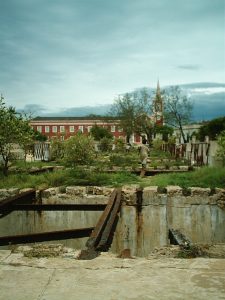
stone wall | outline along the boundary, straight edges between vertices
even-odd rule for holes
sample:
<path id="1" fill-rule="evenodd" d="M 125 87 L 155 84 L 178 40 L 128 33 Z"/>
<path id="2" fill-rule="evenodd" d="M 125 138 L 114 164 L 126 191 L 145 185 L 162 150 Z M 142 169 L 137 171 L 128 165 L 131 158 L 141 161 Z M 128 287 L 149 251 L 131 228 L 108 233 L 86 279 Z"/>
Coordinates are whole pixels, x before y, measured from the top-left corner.
<path id="1" fill-rule="evenodd" d="M 178 229 L 189 239 L 195 243 L 202 243 L 206 244 L 219 243 L 225 243 L 225 190 L 221 189 L 212 190 L 192 187 L 184 190 L 176 186 L 168 186 L 165 190 L 161 191 L 156 187 L 147 187 L 142 190 L 135 186 L 124 186 L 122 190 L 122 204 L 119 216 L 120 216 L 112 244 L 111 251 L 119 253 L 124 249 L 130 248 L 132 255 L 145 256 L 156 247 L 167 245 L 169 243 L 168 236 L 168 228 Z M 79 211 L 47 212 L 14 212 L 5 217 L 0 220 L 0 236 L 59 230 L 80 228 L 84 227 L 95 226 L 102 212 L 85 212 Z M 77 187 L 57 188 L 47 189 L 41 193 L 37 191 L 37 200 L 47 204 L 54 203 L 107 203 L 112 189 L 99 187 Z M 87 237 L 82 239 L 68 240 L 63 241 L 64 244 L 78 249 L 84 247 Z M 0 190 L 0 199 L 19 192 L 18 188 L 8 190 Z"/>

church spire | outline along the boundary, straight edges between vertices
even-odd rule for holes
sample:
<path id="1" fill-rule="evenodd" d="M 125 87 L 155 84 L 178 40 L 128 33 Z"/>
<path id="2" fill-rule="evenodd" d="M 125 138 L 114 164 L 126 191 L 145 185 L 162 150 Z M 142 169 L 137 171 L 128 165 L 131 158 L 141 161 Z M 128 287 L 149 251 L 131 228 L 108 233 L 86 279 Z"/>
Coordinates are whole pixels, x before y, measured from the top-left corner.
<path id="1" fill-rule="evenodd" d="M 156 91 L 155 98 L 153 102 L 153 110 L 155 118 L 155 123 L 161 125 L 163 125 L 163 99 L 162 99 L 160 87 L 159 80 L 157 82 L 157 86 Z"/>

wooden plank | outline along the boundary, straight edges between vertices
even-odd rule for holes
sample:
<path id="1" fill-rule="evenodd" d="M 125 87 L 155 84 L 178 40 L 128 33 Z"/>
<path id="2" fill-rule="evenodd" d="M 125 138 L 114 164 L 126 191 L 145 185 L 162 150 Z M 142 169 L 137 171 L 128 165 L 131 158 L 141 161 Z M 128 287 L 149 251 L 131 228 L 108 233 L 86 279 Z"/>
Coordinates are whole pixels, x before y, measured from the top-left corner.
<path id="1" fill-rule="evenodd" d="M 112 210 L 111 211 L 109 218 L 101 236 L 101 238 L 97 246 L 96 247 L 97 250 L 105 250 L 109 246 L 111 246 L 106 243 L 109 241 L 110 236 L 112 233 L 113 226 L 116 220 L 117 215 L 120 208 L 121 202 L 121 189 L 118 189 L 117 192 L 116 199 Z"/>
<path id="2" fill-rule="evenodd" d="M 110 199 L 105 209 L 92 233 L 91 233 L 90 237 L 86 243 L 86 247 L 89 248 L 94 248 L 97 244 L 101 237 L 101 235 L 109 218 L 110 214 L 114 204 L 115 198 L 116 200 L 117 189 L 114 189 L 110 197 Z"/>

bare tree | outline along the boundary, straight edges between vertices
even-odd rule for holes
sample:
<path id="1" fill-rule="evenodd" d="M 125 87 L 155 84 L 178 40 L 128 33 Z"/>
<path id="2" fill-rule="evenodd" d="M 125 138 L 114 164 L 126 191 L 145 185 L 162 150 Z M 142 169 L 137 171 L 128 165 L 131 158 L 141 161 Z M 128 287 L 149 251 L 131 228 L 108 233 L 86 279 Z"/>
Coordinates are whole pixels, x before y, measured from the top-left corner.
<path id="1" fill-rule="evenodd" d="M 184 133 L 183 126 L 189 123 L 190 124 L 193 107 L 193 105 L 189 98 L 184 94 L 178 86 L 172 86 L 167 90 L 165 91 L 164 100 L 164 119 L 165 121 L 168 125 L 179 129 L 182 136 L 184 143 L 185 141 L 186 144 L 187 140 Z"/>

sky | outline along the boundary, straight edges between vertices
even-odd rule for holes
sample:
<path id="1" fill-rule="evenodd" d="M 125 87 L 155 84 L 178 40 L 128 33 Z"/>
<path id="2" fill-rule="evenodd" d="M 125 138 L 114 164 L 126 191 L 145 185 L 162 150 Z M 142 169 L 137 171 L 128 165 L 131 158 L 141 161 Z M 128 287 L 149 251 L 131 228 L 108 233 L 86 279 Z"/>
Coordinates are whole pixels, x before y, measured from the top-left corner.
<path id="1" fill-rule="evenodd" d="M 176 0 L 24 0 L 0 0 L 0 91 L 3 95 L 6 103 L 20 109 L 27 106 L 41 106 L 52 111 L 62 108 L 111 104 L 118 95 L 142 87 L 156 87 L 158 78 L 161 86 L 186 83 L 205 82 L 214 82 L 225 83 L 225 0 L 190 0 L 186 1 Z"/>

